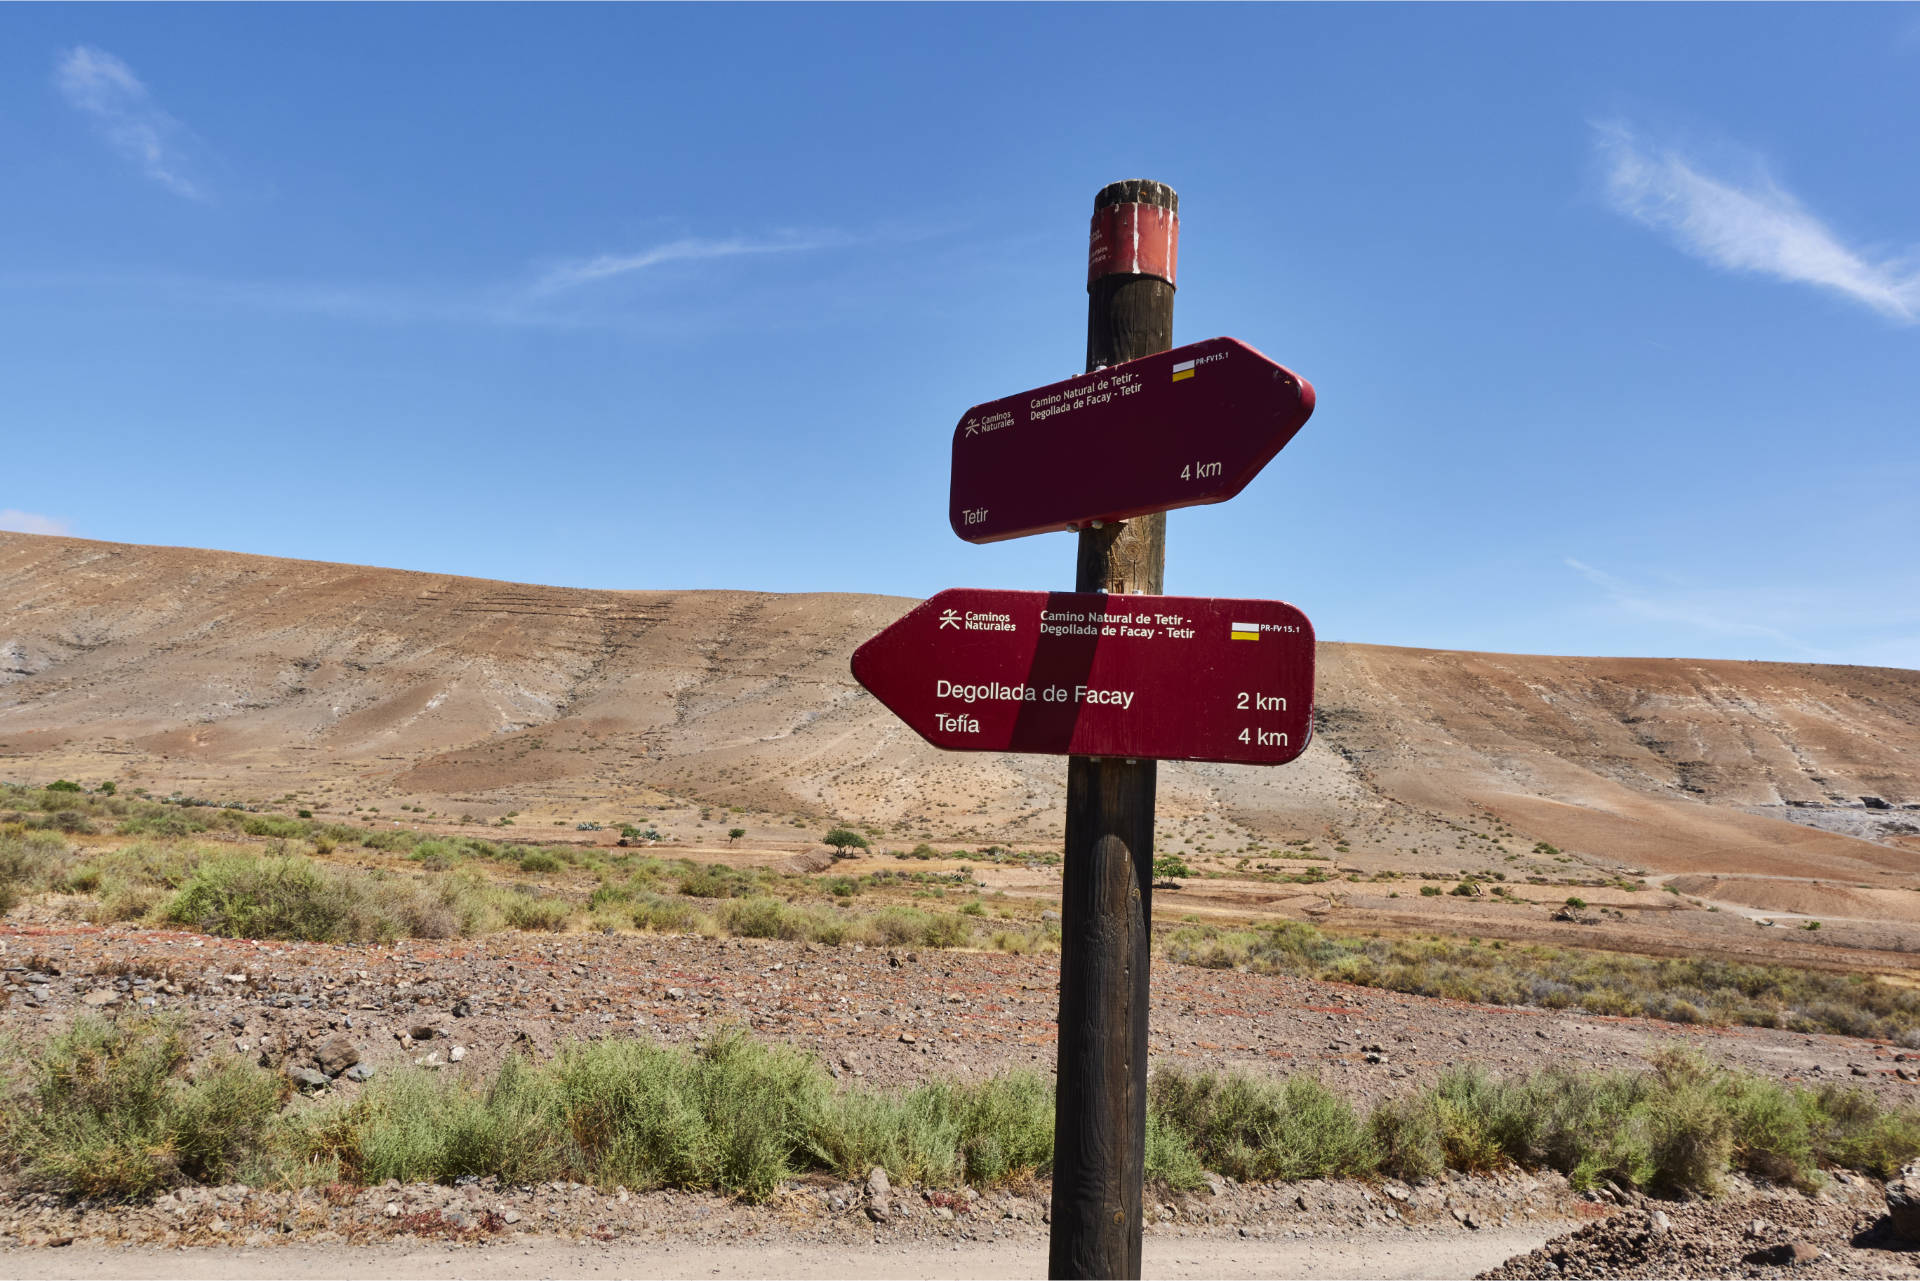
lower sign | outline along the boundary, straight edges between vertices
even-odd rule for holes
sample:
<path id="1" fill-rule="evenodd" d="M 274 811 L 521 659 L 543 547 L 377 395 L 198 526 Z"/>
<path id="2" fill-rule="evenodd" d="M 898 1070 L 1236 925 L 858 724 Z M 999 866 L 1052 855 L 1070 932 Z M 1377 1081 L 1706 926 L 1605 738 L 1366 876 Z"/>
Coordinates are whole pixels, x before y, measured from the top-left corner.
<path id="1" fill-rule="evenodd" d="M 856 650 L 851 661 L 854 678 L 927 741 L 942 749 L 1167 759 L 1275 765 L 1298 758 L 1311 736 L 1315 636 L 1302 612 L 1282 602 L 1141 595 L 954 589 L 935 595 Z"/>

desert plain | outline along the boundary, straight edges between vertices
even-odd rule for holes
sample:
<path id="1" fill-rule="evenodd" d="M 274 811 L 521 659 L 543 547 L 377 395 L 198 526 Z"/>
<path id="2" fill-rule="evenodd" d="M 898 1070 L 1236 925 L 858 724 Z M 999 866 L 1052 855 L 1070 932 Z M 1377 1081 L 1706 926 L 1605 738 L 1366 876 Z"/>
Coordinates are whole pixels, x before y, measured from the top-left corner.
<path id="1" fill-rule="evenodd" d="M 916 602 L 876 596 L 574 590 L 214 552 L 0 533 L 0 814 L 21 883 L 0 931 L 1 1032 L 25 1054 L 76 1026 L 171 1028 L 180 1090 L 229 1064 L 275 1083 L 275 1117 L 339 1117 L 353 1136 L 203 1179 L 168 1165 L 137 1192 L 57 1176 L 19 1147 L 0 1224 L 0 1268 L 17 1275 L 587 1274 L 1036 1275 L 1045 1268 L 1045 1159 L 887 1158 L 819 1137 L 764 1185 L 681 1170 L 632 1187 L 574 1154 L 536 1176 L 481 1162 L 381 1166 L 375 1114 L 389 1090 L 485 1095 L 507 1070 L 558 1073 L 584 1045 L 653 1047 L 697 1074 L 723 1044 L 796 1054 L 827 1093 L 899 1100 L 915 1089 L 1051 1088 L 1064 760 L 935 751 L 863 693 L 847 672 L 850 651 Z M 1193 1158 L 1149 1180 L 1146 1266 L 1165 1275 L 1915 1275 L 1881 1189 L 1920 1141 L 1920 671 L 1806 664 L 1485 654 L 1321 643 L 1313 740 L 1298 763 L 1275 769 L 1167 763 L 1160 768 L 1152 1061 Z M 1511 1083 L 1571 1073 L 1655 1080 L 1647 1099 L 1737 1099 L 1693 1177 L 1625 1157 L 1601 1170 L 1538 1140 L 1462 1139 L 1454 1100 L 1466 1065 Z M 1307 1108 L 1273 1092 L 1308 1078 L 1350 1110 L 1366 1147 L 1300 1170 L 1265 1152 Z M 242 929 L 232 886 L 297 864 L 340 900 L 326 919 Z M 1810 1103 L 1802 1157 L 1757 1157 L 1756 1082 Z M 1393 1107 L 1420 1111 L 1433 1159 L 1394 1156 Z M 1227 1079 L 1254 1083 L 1244 1133 L 1208 1101 Z M 28 1067 L 7 1082 L 32 1130 L 46 1083 Z"/>

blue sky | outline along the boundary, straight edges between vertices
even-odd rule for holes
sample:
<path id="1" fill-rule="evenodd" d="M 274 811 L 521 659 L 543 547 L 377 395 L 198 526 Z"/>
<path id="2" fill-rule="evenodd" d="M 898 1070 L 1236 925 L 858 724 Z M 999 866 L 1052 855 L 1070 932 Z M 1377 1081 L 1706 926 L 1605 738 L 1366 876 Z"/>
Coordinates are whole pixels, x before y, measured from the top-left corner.
<path id="1" fill-rule="evenodd" d="M 593 587 L 723 587 L 929 594 L 946 586 L 1070 586 L 1070 535 L 969 547 L 945 523 L 948 436 L 966 406 L 1079 372 L 1090 198 L 1108 180 L 1152 176 L 1181 192 L 1183 233 L 1176 340 L 1235 335 L 1310 378 L 1320 394 L 1314 421 L 1239 499 L 1170 518 L 1169 591 L 1286 599 L 1306 610 L 1323 638 L 1486 650 L 1788 659 L 1920 666 L 1920 6 L 1201 7 L 86 7 L 0 8 L 0 526 Z"/>

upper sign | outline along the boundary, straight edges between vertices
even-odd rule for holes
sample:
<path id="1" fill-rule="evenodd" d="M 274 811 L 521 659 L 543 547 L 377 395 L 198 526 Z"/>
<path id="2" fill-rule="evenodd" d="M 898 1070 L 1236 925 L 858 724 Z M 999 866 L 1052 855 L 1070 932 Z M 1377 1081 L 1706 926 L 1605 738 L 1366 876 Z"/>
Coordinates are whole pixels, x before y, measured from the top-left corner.
<path id="1" fill-rule="evenodd" d="M 1142 595 L 953 589 L 934 596 L 854 651 L 851 670 L 858 681 L 929 743 L 947 749 L 1189 760 L 1272 765 L 1291 761 L 1303 752 L 1311 735 L 1315 644 L 1310 622 L 1293 606 L 1279 602 Z"/>
<path id="2" fill-rule="evenodd" d="M 1303 426 L 1314 407 L 1314 391 L 1307 382 L 1236 339 L 1216 338 L 1121 364 L 972 408 L 960 420 L 953 435 L 950 523 L 961 539 L 981 543 L 1123 519 L 1176 508 L 1224 501 L 1238 494 Z"/>

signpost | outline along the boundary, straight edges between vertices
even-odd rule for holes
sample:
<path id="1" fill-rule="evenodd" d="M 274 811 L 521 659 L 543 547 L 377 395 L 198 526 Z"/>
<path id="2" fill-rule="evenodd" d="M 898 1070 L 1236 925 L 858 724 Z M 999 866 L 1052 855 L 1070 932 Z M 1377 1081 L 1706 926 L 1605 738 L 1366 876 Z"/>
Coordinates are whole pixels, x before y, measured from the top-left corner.
<path id="1" fill-rule="evenodd" d="M 1270 601 L 959 589 L 940 592 L 855 651 L 851 668 L 861 684 L 932 745 L 946 749 L 1205 761 L 1273 765 L 1292 761 L 1306 748 L 1312 725 L 1314 638 L 1309 621 L 1293 606 Z"/>
<path id="2" fill-rule="evenodd" d="M 1109 522 L 1183 507 L 1220 502 L 1236 496 L 1305 424 L 1313 409 L 1314 393 L 1309 383 L 1235 338 L 1217 338 L 1130 361 L 973 407 L 962 416 L 953 433 L 949 520 L 957 536 L 976 544 Z"/>
<path id="3" fill-rule="evenodd" d="M 1312 729 L 1313 629 L 1299 610 L 1279 602 L 1163 597 L 1166 510 L 1235 496 L 1305 423 L 1315 404 L 1312 386 L 1243 343 L 1227 337 L 1170 350 L 1179 217 L 1177 195 L 1161 183 L 1130 179 L 1099 191 L 1090 232 L 1086 375 L 976 407 L 954 429 L 950 522 L 960 538 L 980 543 L 1054 530 L 1078 530 L 1074 593 L 949 590 L 924 603 L 855 652 L 852 670 L 859 681 L 931 743 L 947 749 L 1068 754 L 1058 1050 L 1049 1272 L 1051 1278 L 1140 1277 L 1145 1137 L 1154 809 L 1158 759 L 1283 764 L 1304 751 Z"/>

